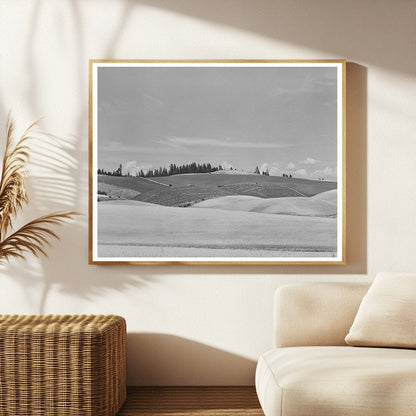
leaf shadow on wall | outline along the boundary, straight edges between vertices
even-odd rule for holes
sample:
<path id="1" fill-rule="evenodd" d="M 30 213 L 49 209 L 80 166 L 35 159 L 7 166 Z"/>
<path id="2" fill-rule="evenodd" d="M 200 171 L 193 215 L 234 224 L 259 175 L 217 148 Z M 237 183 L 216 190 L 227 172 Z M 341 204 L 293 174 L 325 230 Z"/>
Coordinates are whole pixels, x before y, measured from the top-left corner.
<path id="1" fill-rule="evenodd" d="M 79 1 L 71 0 L 61 4 L 59 10 L 65 15 L 66 23 L 76 28 L 76 52 L 71 63 L 71 73 L 75 75 L 69 81 L 79 96 L 86 98 L 79 102 L 77 114 L 74 124 L 74 134 L 64 137 L 40 131 L 36 134 L 36 141 L 31 142 L 31 162 L 28 183 L 30 203 L 24 210 L 20 218 L 26 221 L 43 214 L 59 210 L 69 210 L 82 211 L 83 215 L 55 230 L 62 240 L 59 242 L 53 240 L 47 250 L 49 258 L 36 259 L 28 255 L 28 261 L 13 261 L 0 271 L 19 283 L 29 305 L 29 310 L 36 310 L 40 313 L 55 313 L 48 306 L 48 297 L 52 290 L 75 295 L 75 299 L 90 299 L 108 289 L 120 291 L 128 287 L 145 287 L 148 281 L 144 272 L 139 276 L 126 266 L 111 267 L 87 266 L 101 269 L 90 274 L 85 271 L 88 260 L 87 201 L 85 197 L 88 190 L 88 166 L 87 161 L 88 133 L 88 102 L 86 93 L 88 89 L 88 62 L 85 56 L 85 32 L 83 28 L 82 16 Z M 43 92 L 44 73 L 50 71 L 47 60 L 39 60 L 36 44 L 42 31 L 41 24 L 44 12 L 49 10 L 46 4 L 41 1 L 35 1 L 31 12 L 29 35 L 26 40 L 26 50 L 24 54 L 26 64 L 28 81 L 24 97 L 31 115 L 35 119 L 45 114 L 41 99 Z M 108 47 L 109 54 L 117 45 L 118 33 L 122 32 L 123 21 L 119 21 L 112 43 Z M 2 120 L 6 120 L 7 111 L 0 99 L 0 108 Z M 118 313 L 109 306 L 108 313 Z M 43 124 L 49 122 L 47 113 Z M 152 277 L 152 285 L 156 284 L 156 278 Z M 84 313 L 83 308 L 79 307 L 79 313 Z M 61 49 L 65 50 L 64 38 Z M 59 42 L 59 38 L 55 38 L 54 42 Z M 58 313 L 66 313 L 63 309 Z"/>
<path id="2" fill-rule="evenodd" d="M 395 15 L 396 9 L 387 1 L 375 8 L 372 1 L 354 3 L 341 1 L 315 0 L 297 0 L 293 1 L 281 0 L 230 0 L 226 2 L 222 0 L 213 0 L 208 2 L 204 0 L 169 0 L 125 0 L 126 7 L 132 3 L 163 10 L 228 27 L 232 27 L 250 33 L 256 33 L 262 36 L 296 46 L 304 47 L 342 58 L 353 54 L 355 60 L 372 64 L 372 65 L 404 73 L 414 74 L 413 58 L 411 53 L 403 53 L 403 49 L 396 46 L 403 44 L 403 34 L 400 30 L 403 24 L 413 27 L 414 9 L 412 2 L 402 6 L 408 8 L 407 21 L 403 22 L 405 14 Z M 274 59 L 305 58 L 297 52 L 297 56 L 273 56 Z M 178 37 L 182 28 L 178 27 L 174 36 Z M 218 52 L 225 50 L 218 44 Z M 192 58 L 206 58 L 206 56 L 194 56 Z"/>
<path id="3" fill-rule="evenodd" d="M 51 244 L 46 250 L 49 258 L 40 257 L 36 259 L 29 254 L 26 257 L 28 262 L 12 260 L 6 267 L 7 274 L 20 283 L 28 301 L 33 305 L 38 305 L 39 314 L 47 312 L 52 313 L 56 311 L 47 310 L 47 303 L 49 292 L 53 289 L 70 295 L 74 294 L 77 298 L 90 299 L 108 289 L 122 290 L 128 287 L 141 287 L 146 286 L 147 278 L 142 275 L 138 276 L 128 272 L 125 266 L 120 266 L 116 268 L 100 267 L 100 273 L 85 274 L 78 272 L 84 269 L 88 261 L 87 257 L 88 253 L 87 216 L 82 215 L 54 229 L 62 241 L 50 240 Z M 73 172 L 77 169 L 76 151 L 73 138 L 65 139 L 40 131 L 31 142 L 31 166 L 35 172 L 29 175 L 28 182 L 30 200 L 28 209 L 24 209 L 24 219 L 33 218 L 52 211 L 76 209 L 74 199 L 79 192 L 76 181 L 76 176 Z M 33 299 L 33 293 L 40 293 L 31 289 L 39 284 L 42 288 L 40 298 Z M 73 255 L 81 248 L 83 249 L 84 256 Z M 116 313 L 116 310 L 109 310 L 108 313 Z M 62 246 L 67 247 L 66 251 L 62 251 Z M 152 284 L 156 283 L 154 278 Z"/>
<path id="4" fill-rule="evenodd" d="M 198 342 L 174 335 L 157 333 L 129 333 L 127 337 L 127 355 L 128 361 L 127 372 L 128 385 L 145 385 L 149 386 L 174 385 L 241 385 L 243 379 L 246 385 L 254 385 L 253 375 L 255 371 L 256 361 Z M 135 360 L 129 360 L 130 355 Z"/>

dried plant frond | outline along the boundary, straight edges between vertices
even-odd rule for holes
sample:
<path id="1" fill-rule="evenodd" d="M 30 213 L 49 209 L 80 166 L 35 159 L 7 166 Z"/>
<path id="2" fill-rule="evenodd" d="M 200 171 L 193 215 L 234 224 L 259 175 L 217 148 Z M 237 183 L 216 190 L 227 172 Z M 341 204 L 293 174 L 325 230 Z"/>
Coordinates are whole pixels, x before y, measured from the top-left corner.
<path id="1" fill-rule="evenodd" d="M 29 149 L 25 142 L 30 138 L 30 133 L 32 129 L 37 123 L 37 121 L 29 126 L 13 147 L 13 136 L 15 128 L 13 120 L 9 117 L 7 128 L 6 145 L 3 159 L 0 183 L 0 236 L 4 236 L 12 225 L 12 219 L 28 200 L 25 185 L 25 179 L 27 175 L 25 165 L 29 158 Z"/>
<path id="2" fill-rule="evenodd" d="M 52 226 L 57 225 L 61 225 L 65 220 L 69 219 L 78 214 L 78 213 L 70 211 L 65 212 L 58 212 L 43 216 L 31 221 L 23 226 L 18 230 L 0 242 L 0 264 L 4 263 L 12 257 L 19 258 L 24 258 L 23 252 L 30 252 L 35 255 L 42 254 L 46 256 L 45 247 L 50 244 L 50 238 L 55 238 L 59 240 L 58 235 L 49 228 Z"/>
<path id="3" fill-rule="evenodd" d="M 25 142 L 32 137 L 31 132 L 39 120 L 29 126 L 15 144 L 13 140 L 15 125 L 13 121 L 9 114 L 7 126 L 6 143 L 2 164 L 0 183 L 0 264 L 5 264 L 11 257 L 24 258 L 24 253 L 29 252 L 35 255 L 42 254 L 46 256 L 45 247 L 49 245 L 51 238 L 60 239 L 51 228 L 78 214 L 70 211 L 64 212 L 58 212 L 43 216 L 29 222 L 18 230 L 7 236 L 8 232 L 12 227 L 12 220 L 28 200 L 25 185 L 27 174 L 25 166 L 29 159 L 29 148 Z"/>

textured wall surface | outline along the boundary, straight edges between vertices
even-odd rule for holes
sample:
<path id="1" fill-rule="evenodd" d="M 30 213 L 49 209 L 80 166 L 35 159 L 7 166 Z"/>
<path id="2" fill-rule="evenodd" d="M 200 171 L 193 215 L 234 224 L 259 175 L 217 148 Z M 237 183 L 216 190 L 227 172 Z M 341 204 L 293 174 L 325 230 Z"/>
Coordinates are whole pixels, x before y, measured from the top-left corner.
<path id="1" fill-rule="evenodd" d="M 45 133 L 33 142 L 29 181 L 31 204 L 17 223 L 53 210 L 72 209 L 85 214 L 69 226 L 60 229 L 61 241 L 49 248 L 49 259 L 28 258 L 27 262 L 14 261 L 1 269 L 0 308 L 1 313 L 115 313 L 126 317 L 128 324 L 128 383 L 140 385 L 253 384 L 255 363 L 259 354 L 271 346 L 273 290 L 283 284 L 308 281 L 371 281 L 378 271 L 416 271 L 416 171 L 415 166 L 416 132 L 416 2 L 412 0 L 378 0 L 376 7 L 374 1 L 290 0 L 151 0 L 1 0 L 0 5 L 0 128 L 4 131 L 7 115 L 11 108 L 21 130 L 40 116 Z M 87 261 L 88 241 L 88 64 L 89 58 L 212 58 L 307 59 L 344 58 L 348 59 L 347 74 L 347 248 L 348 264 L 344 266 L 146 266 L 90 266 Z"/>

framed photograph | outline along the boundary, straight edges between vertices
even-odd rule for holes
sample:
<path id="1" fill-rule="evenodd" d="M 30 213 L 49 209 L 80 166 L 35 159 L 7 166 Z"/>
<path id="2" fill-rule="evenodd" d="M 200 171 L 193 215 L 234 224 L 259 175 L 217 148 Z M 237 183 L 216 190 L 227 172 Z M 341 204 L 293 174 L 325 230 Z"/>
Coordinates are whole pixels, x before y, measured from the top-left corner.
<path id="1" fill-rule="evenodd" d="M 156 61 L 142 60 L 90 60 L 90 158 L 89 259 L 91 264 L 117 263 L 162 264 L 171 263 L 194 264 L 345 264 L 345 60 L 243 60 Z"/>

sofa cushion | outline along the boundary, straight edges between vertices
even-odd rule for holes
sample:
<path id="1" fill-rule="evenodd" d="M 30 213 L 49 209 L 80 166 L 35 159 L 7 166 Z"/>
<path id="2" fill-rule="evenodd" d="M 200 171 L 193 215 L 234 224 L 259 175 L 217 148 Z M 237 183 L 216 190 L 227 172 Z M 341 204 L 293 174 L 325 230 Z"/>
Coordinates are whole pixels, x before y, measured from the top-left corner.
<path id="1" fill-rule="evenodd" d="M 278 288 L 275 293 L 274 312 L 274 338 L 273 347 L 312 346 L 346 346 L 345 337 L 353 322 L 363 297 L 367 292 L 370 285 L 357 283 L 314 282 L 310 283 L 291 284 Z"/>
<path id="2" fill-rule="evenodd" d="M 359 346 L 395 347 L 410 348 L 416 348 L 416 274 L 379 273 L 375 279 L 362 301 L 350 330 L 345 339 L 346 343 L 350 345 Z"/>
<path id="3" fill-rule="evenodd" d="M 258 363 L 256 373 L 256 387 L 259 400 L 266 416 L 335 416 L 368 416 L 405 416 L 416 415 L 416 350 L 377 348 L 355 348 L 347 346 L 295 347 L 274 349 L 262 355 Z"/>

